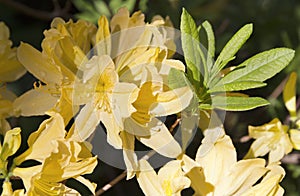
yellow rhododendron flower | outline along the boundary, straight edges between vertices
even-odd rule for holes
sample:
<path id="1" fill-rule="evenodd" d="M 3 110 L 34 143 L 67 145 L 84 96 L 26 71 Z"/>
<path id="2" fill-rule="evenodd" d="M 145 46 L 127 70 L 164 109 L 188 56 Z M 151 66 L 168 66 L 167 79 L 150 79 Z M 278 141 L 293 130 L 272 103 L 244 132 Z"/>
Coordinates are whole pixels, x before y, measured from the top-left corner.
<path id="1" fill-rule="evenodd" d="M 189 103 L 192 96 L 192 91 L 187 87 L 175 89 L 171 89 L 166 85 L 170 69 L 173 68 L 184 71 L 185 67 L 180 61 L 167 59 L 167 49 L 163 42 L 164 38 L 158 29 L 154 24 L 145 24 L 143 14 L 136 12 L 131 17 L 126 9 L 120 9 L 117 14 L 113 17 L 109 25 L 108 21 L 103 15 L 98 22 L 99 27 L 95 39 L 95 55 L 87 62 L 83 63 L 80 69 L 83 73 L 82 79 L 84 88 L 80 88 L 75 93 L 78 102 L 86 104 L 82 109 L 76 119 L 72 137 L 82 141 L 88 138 L 93 132 L 101 120 L 107 131 L 107 141 L 116 148 L 124 148 L 124 157 L 128 170 L 132 170 L 136 169 L 137 161 L 134 151 L 134 143 L 135 137 L 148 146 L 164 156 L 175 157 L 179 155 L 182 151 L 179 145 L 162 122 L 155 117 L 165 116 L 182 111 Z"/>
<path id="2" fill-rule="evenodd" d="M 68 179 L 72 178 L 80 182 L 86 186 L 94 193 L 96 186 L 88 180 L 81 176 L 82 175 L 92 172 L 97 164 L 97 157 L 92 157 L 92 155 L 86 148 L 85 144 L 74 141 L 71 139 L 65 139 L 66 133 L 63 118 L 57 113 L 50 113 L 51 117 L 43 122 L 37 131 L 31 134 L 28 139 L 28 144 L 29 148 L 22 154 L 15 158 L 13 162 L 12 175 L 20 177 L 23 181 L 27 195 L 44 195 L 50 193 L 54 195 L 72 193 L 80 194 L 76 191 L 67 187 L 62 182 Z M 30 167 L 19 167 L 20 164 L 27 160 L 36 160 L 42 164 Z"/>
<path id="3" fill-rule="evenodd" d="M 261 193 L 260 195 L 271 195 L 268 193 L 275 193 L 273 195 L 282 195 L 282 188 L 278 184 L 284 175 L 284 170 L 276 163 L 265 168 L 266 163 L 264 159 L 257 158 L 237 161 L 235 149 L 229 136 L 225 135 L 225 133 L 219 130 L 209 130 L 206 134 L 197 152 L 195 161 L 185 155 L 182 158 L 184 163 L 183 167 L 184 171 L 191 181 L 191 185 L 195 192 L 195 195 L 248 195 L 255 190 Z M 256 183 L 263 176 L 262 185 Z"/>
<path id="4" fill-rule="evenodd" d="M 73 141 L 63 141 L 57 140 L 57 151 L 50 154 L 50 156 L 45 159 L 39 172 L 34 172 L 30 175 L 26 169 L 20 168 L 16 168 L 13 172 L 14 175 L 22 178 L 24 183 L 29 195 L 45 195 L 49 194 L 56 195 L 62 195 L 74 193 L 80 194 L 76 191 L 64 185 L 62 182 L 70 178 L 74 178 L 88 187 L 93 194 L 94 194 L 96 186 L 88 180 L 80 176 L 85 174 L 92 173 L 97 164 L 97 158 L 95 157 L 84 158 L 80 157 L 81 150 L 81 146 L 77 143 Z M 31 177 L 28 178 L 28 174 Z M 24 181 L 25 180 L 30 180 L 28 181 Z"/>
<path id="5" fill-rule="evenodd" d="M 265 155 L 269 152 L 269 161 L 270 163 L 279 161 L 284 155 L 292 151 L 293 146 L 289 137 L 288 132 L 289 127 L 280 123 L 279 119 L 275 118 L 270 122 L 261 126 L 249 126 L 249 136 L 255 139 L 245 157 L 246 159 Z"/>
<path id="6" fill-rule="evenodd" d="M 80 20 L 75 23 L 71 20 L 66 23 L 61 18 L 55 18 L 52 22 L 51 29 L 44 32 L 45 37 L 42 43 L 42 52 L 40 52 L 28 44 L 22 43 L 18 50 L 18 58 L 28 71 L 45 84 L 27 92 L 17 99 L 14 105 L 20 112 L 22 116 L 43 115 L 49 110 L 53 110 L 62 114 L 66 123 L 70 120 L 76 111 L 73 111 L 74 107 L 72 100 L 73 95 L 72 91 L 78 70 L 79 65 L 86 60 L 86 55 L 90 49 L 93 35 L 95 32 L 96 28 L 93 24 Z"/>
<path id="7" fill-rule="evenodd" d="M 25 74 L 26 70 L 24 68 L 17 59 L 16 56 L 16 48 L 12 48 L 12 43 L 9 39 L 9 30 L 7 26 L 6 26 L 4 22 L 0 22 L 0 82 L 10 82 L 14 81 L 18 79 Z"/>
<path id="8" fill-rule="evenodd" d="M 156 173 L 151 166 L 146 160 L 139 160 L 140 171 L 137 172 L 136 176 L 139 184 L 145 195 L 150 196 L 154 195 L 167 196 L 180 196 L 180 192 L 184 189 L 190 187 L 190 180 L 184 174 L 181 167 L 182 161 L 174 160 L 170 161 L 161 168 L 160 169 L 156 175 Z"/>

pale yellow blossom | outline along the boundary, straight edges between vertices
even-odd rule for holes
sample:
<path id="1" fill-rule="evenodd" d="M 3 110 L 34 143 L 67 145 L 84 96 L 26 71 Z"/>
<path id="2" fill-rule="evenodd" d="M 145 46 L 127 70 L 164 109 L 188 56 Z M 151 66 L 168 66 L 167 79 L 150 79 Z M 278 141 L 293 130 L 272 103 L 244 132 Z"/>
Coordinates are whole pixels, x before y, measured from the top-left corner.
<path id="1" fill-rule="evenodd" d="M 269 153 L 269 161 L 270 163 L 279 161 L 286 154 L 292 151 L 293 146 L 289 137 L 288 133 L 289 127 L 286 125 L 282 125 L 282 123 L 276 118 L 272 120 L 272 121 L 261 126 L 249 126 L 249 136 L 255 139 L 245 157 L 246 159 L 256 157 L 263 156 Z"/>
<path id="2" fill-rule="evenodd" d="M 157 174 L 151 166 L 146 160 L 139 160 L 140 171 L 136 174 L 139 185 L 143 191 L 145 195 L 150 196 L 154 195 L 167 196 L 180 196 L 181 191 L 186 188 L 190 187 L 190 181 L 184 174 L 181 167 L 182 161 L 174 160 L 170 161 L 161 168 L 160 169 Z"/>

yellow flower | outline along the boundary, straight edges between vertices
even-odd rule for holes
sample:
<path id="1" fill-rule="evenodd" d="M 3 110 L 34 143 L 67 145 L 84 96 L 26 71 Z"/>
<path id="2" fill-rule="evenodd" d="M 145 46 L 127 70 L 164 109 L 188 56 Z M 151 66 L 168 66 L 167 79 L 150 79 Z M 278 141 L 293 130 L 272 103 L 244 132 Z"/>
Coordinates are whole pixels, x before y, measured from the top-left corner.
<path id="1" fill-rule="evenodd" d="M 270 163 L 279 161 L 284 155 L 292 151 L 293 147 L 291 141 L 287 132 L 289 127 L 285 125 L 282 125 L 279 119 L 275 118 L 270 122 L 261 126 L 253 127 L 255 126 L 249 126 L 249 136 L 254 138 L 256 140 L 252 144 L 248 152 L 245 157 L 246 159 L 265 155 L 269 152 L 269 161 Z"/>
<path id="2" fill-rule="evenodd" d="M 82 177 L 81 175 L 87 174 L 93 171 L 97 164 L 97 157 L 79 157 L 82 152 L 81 146 L 77 143 L 73 141 L 62 141 L 58 140 L 53 143 L 57 143 L 57 150 L 53 152 L 47 157 L 39 168 L 34 168 L 34 172 L 29 173 L 33 168 L 15 168 L 13 171 L 13 175 L 21 177 L 28 193 L 26 195 L 45 195 L 49 194 L 56 195 L 62 195 L 74 193 L 78 192 L 68 187 L 62 183 L 67 179 L 72 178 L 82 183 L 88 187 L 93 194 L 95 190 L 96 186 L 88 180 Z"/>
<path id="3" fill-rule="evenodd" d="M 66 123 L 71 119 L 74 113 L 76 113 L 76 107 L 73 108 L 72 98 L 73 94 L 72 91 L 79 65 L 86 60 L 86 53 L 90 50 L 93 34 L 95 33 L 96 27 L 90 23 L 80 20 L 75 23 L 71 20 L 66 23 L 61 18 L 57 18 L 52 21 L 51 29 L 45 32 L 45 37 L 42 43 L 42 52 L 40 52 L 28 44 L 22 43 L 21 44 L 17 52 L 18 58 L 28 71 L 45 84 L 27 92 L 15 101 L 14 105 L 16 109 L 20 111 L 20 114 L 24 116 L 43 115 L 49 110 L 53 110 L 62 114 Z"/>
<path id="4" fill-rule="evenodd" d="M 154 24 L 145 24 L 143 14 L 136 12 L 130 18 L 129 13 L 126 9 L 120 9 L 116 15 L 111 20 L 110 25 L 105 17 L 100 17 L 98 24 L 99 25 L 95 40 L 96 51 L 94 56 L 80 67 L 83 73 L 83 81 L 87 86 L 81 89 L 90 89 L 93 91 L 77 91 L 79 100 L 82 95 L 89 95 L 93 94 L 92 99 L 82 99 L 81 103 L 87 103 L 79 114 L 75 121 L 74 136 L 83 140 L 90 136 L 100 121 L 102 121 L 107 130 L 108 142 L 117 148 L 121 148 L 125 149 L 124 159 L 135 159 L 133 154 L 135 135 L 146 145 L 156 150 L 163 155 L 171 157 L 176 157 L 181 153 L 181 149 L 179 145 L 174 139 L 164 124 L 155 117 L 165 116 L 179 112 L 187 106 L 192 96 L 192 91 L 187 87 L 176 89 L 169 89 L 167 85 L 167 80 L 170 69 L 173 68 L 184 71 L 184 66 L 180 61 L 167 59 L 167 50 L 164 44 L 162 35 Z M 125 152 L 131 152 L 130 155 Z M 126 165 L 131 168 L 130 164 Z"/>
<path id="5" fill-rule="evenodd" d="M 7 26 L 6 26 L 4 22 L 0 22 L 0 83 L 3 82 L 10 82 L 14 81 L 18 79 L 25 74 L 26 70 L 24 68 L 17 59 L 16 56 L 16 48 L 12 48 L 12 43 L 9 39 L 9 30 Z"/>
<path id="6" fill-rule="evenodd" d="M 28 144 L 29 148 L 22 154 L 15 158 L 13 162 L 12 175 L 20 177 L 23 181 L 28 196 L 29 195 L 44 195 L 50 193 L 54 195 L 72 193 L 76 193 L 78 192 L 65 186 L 62 182 L 70 178 L 73 178 L 86 186 L 94 193 L 96 187 L 89 181 L 80 175 L 91 173 L 97 164 L 97 157 L 92 157 L 92 154 L 87 149 L 86 145 L 83 143 L 79 143 L 71 139 L 65 139 L 66 133 L 63 118 L 57 113 L 48 113 L 52 116 L 43 122 L 37 131 L 31 134 L 28 139 Z M 36 160 L 42 164 L 30 167 L 19 167 L 20 164 L 27 160 Z"/>
<path id="7" fill-rule="evenodd" d="M 75 121 L 74 131 L 70 133 L 68 137 L 76 138 L 77 141 L 84 141 L 91 135 L 100 121 L 103 123 L 107 130 L 107 141 L 113 146 L 118 149 L 122 148 L 122 142 L 119 134 L 123 129 L 122 119 L 127 117 L 135 110 L 131 104 L 136 99 L 138 90 L 137 86 L 133 84 L 123 82 L 119 82 L 119 77 L 115 69 L 114 61 L 107 55 L 103 55 L 101 56 L 93 56 L 85 65 L 87 68 L 83 75 L 83 82 L 86 87 L 85 90 L 89 96 L 86 97 L 86 104 L 80 112 Z M 82 91 L 77 93 L 83 93 Z"/>
<path id="8" fill-rule="evenodd" d="M 276 162 L 265 168 L 265 160 L 258 158 L 237 161 L 235 149 L 229 136 L 225 135 L 224 132 L 217 130 L 209 130 L 206 134 L 197 152 L 195 161 L 185 155 L 182 158 L 184 163 L 183 167 L 184 171 L 191 181 L 191 185 L 194 190 L 196 195 L 248 195 L 255 190 L 260 191 L 261 195 L 271 195 L 268 193 L 282 193 L 279 189 L 279 183 L 284 175 L 284 170 Z M 262 181 L 263 185 L 255 185 L 260 178 L 265 176 Z"/>
<path id="9" fill-rule="evenodd" d="M 146 160 L 139 160 L 140 167 L 140 171 L 136 174 L 139 185 L 143 191 L 145 195 L 149 195 L 150 196 L 154 195 L 167 196 L 180 196 L 180 192 L 184 189 L 190 187 L 190 180 L 184 176 L 184 172 L 182 171 L 181 166 L 182 161 L 174 160 L 170 161 L 161 168 L 160 169 L 157 175 L 151 166 Z"/>

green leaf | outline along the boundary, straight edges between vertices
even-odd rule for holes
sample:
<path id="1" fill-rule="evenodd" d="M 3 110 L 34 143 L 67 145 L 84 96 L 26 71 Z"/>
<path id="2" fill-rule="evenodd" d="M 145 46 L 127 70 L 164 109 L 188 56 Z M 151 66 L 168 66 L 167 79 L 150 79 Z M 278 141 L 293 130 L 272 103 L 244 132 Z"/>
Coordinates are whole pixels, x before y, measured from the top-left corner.
<path id="1" fill-rule="evenodd" d="M 215 53 L 215 39 L 213 30 L 211 24 L 207 21 L 206 21 L 202 23 L 202 25 L 204 28 L 206 32 L 207 36 L 208 45 L 207 62 L 208 70 L 211 70 L 213 64 L 212 59 L 214 59 Z"/>
<path id="2" fill-rule="evenodd" d="M 168 76 L 168 87 L 171 87 L 169 88 L 174 89 L 184 87 L 190 85 L 188 80 L 185 75 L 185 73 L 177 69 L 171 68 Z"/>
<path id="3" fill-rule="evenodd" d="M 254 81 L 239 81 L 237 82 L 233 82 L 225 84 L 222 84 L 222 83 L 217 86 L 215 86 L 207 91 L 210 93 L 219 92 L 232 91 L 236 91 L 245 90 L 249 89 L 262 87 L 267 85 L 266 83 Z"/>
<path id="4" fill-rule="evenodd" d="M 182 45 L 185 60 L 187 65 L 188 71 L 188 76 L 190 79 L 194 79 L 196 81 L 200 82 L 201 75 L 201 68 L 199 67 L 201 62 L 200 55 L 200 47 L 199 45 L 200 43 L 198 31 L 195 22 L 189 13 L 183 8 L 183 11 L 181 17 L 181 22 L 180 27 L 181 31 Z"/>
<path id="5" fill-rule="evenodd" d="M 284 48 L 278 48 L 272 49 L 258 54 L 245 61 L 241 64 L 235 69 L 222 78 L 215 86 L 221 86 L 219 85 L 235 82 L 249 81 L 253 81 L 262 82 L 270 78 L 279 72 L 288 65 L 291 60 L 293 59 L 294 55 L 294 51 L 290 49 Z"/>
<path id="6" fill-rule="evenodd" d="M 217 96 L 213 96 L 212 99 L 212 103 L 209 107 L 208 104 L 204 104 L 202 107 L 201 105 L 199 106 L 203 109 L 211 109 L 215 108 L 224 110 L 229 111 L 244 111 L 253 109 L 257 107 L 268 105 L 269 103 L 268 101 L 262 98 L 258 97 L 235 97 Z"/>
<path id="7" fill-rule="evenodd" d="M 233 59 L 234 59 L 234 56 L 244 43 L 245 43 L 252 33 L 253 28 L 252 25 L 252 24 L 248 24 L 244 26 L 236 33 L 234 35 L 228 42 L 222 50 L 215 63 L 213 70 L 214 75 L 216 74 L 225 67 L 227 63 Z"/>

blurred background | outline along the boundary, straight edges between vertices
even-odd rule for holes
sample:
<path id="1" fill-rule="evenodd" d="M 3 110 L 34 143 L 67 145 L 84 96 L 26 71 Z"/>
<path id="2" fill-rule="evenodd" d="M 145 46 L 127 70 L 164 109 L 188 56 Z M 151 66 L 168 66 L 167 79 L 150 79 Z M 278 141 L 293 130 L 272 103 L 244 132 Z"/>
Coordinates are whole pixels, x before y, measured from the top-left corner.
<path id="1" fill-rule="evenodd" d="M 151 21 L 152 17 L 158 14 L 164 17 L 169 15 L 175 27 L 179 29 L 181 11 L 183 6 L 192 15 L 199 25 L 207 19 L 213 26 L 216 37 L 216 48 L 217 54 L 233 34 L 246 23 L 253 23 L 254 29 L 253 34 L 237 55 L 237 58 L 231 64 L 237 64 L 257 53 L 276 47 L 288 47 L 296 50 L 296 56 L 292 63 L 284 70 L 268 81 L 268 86 L 260 89 L 247 91 L 248 95 L 261 96 L 268 99 L 271 103 L 268 107 L 260 108 L 246 112 L 227 112 L 225 123 L 226 132 L 232 137 L 240 159 L 244 156 L 251 142 L 240 143 L 238 139 L 247 134 L 247 125 L 261 125 L 270 121 L 277 116 L 284 123 L 288 114 L 284 106 L 281 94 L 283 82 L 291 71 L 296 71 L 300 77 L 300 0 L 246 0 L 242 1 L 236 0 L 123 0 L 50 0 L 0 0 L 0 21 L 4 21 L 11 30 L 11 39 L 16 47 L 23 41 L 29 43 L 39 49 L 43 35 L 43 31 L 49 28 L 51 21 L 54 17 L 59 16 L 67 20 L 71 17 L 75 20 L 81 18 L 95 23 L 100 15 L 106 15 L 109 19 L 121 7 L 125 6 L 132 12 L 140 10 L 146 14 L 146 21 Z M 282 165 L 286 168 L 287 174 L 282 184 L 286 191 L 285 195 L 295 196 L 300 194 L 300 161 L 296 159 L 294 163 L 287 162 Z M 119 175 L 122 171 L 100 162 L 94 173 L 87 176 L 98 185 L 98 189 Z M 122 180 L 103 195 L 143 195 L 135 179 L 127 181 Z M 29 118 L 21 117 L 14 120 L 14 123 L 22 128 L 24 137 L 23 143 L 26 143 L 26 139 L 31 132 L 36 130 L 39 124 L 44 118 L 40 117 L 33 117 Z M 37 80 L 29 74 L 26 75 L 14 83 L 8 84 L 10 88 L 18 95 L 32 88 L 32 83 Z M 201 140 L 200 133 L 190 145 L 188 152 L 193 158 Z M 192 195 L 192 190 L 185 190 L 182 195 Z M 300 94 L 300 80 L 298 80 L 297 94 Z M 82 195 L 87 195 L 86 190 L 82 188 Z M 71 179 L 68 183 L 72 184 Z"/>

